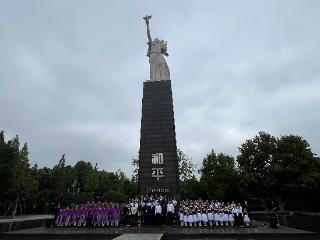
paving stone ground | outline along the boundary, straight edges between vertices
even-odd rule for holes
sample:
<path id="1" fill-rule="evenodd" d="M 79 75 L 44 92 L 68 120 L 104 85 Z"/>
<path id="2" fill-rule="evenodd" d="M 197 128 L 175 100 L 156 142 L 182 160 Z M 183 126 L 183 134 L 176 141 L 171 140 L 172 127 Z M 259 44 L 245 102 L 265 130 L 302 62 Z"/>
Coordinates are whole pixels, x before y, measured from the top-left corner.
<path id="1" fill-rule="evenodd" d="M 147 239 L 172 239 L 176 240 L 181 239 L 234 239 L 232 240 L 244 239 L 248 240 L 257 239 L 319 239 L 319 235 L 314 233 L 298 229 L 282 226 L 277 229 L 267 228 L 262 226 L 262 222 L 254 221 L 252 226 L 248 227 L 225 227 L 203 228 L 199 227 L 185 228 L 177 226 L 171 227 L 166 226 L 152 227 L 128 227 L 106 228 L 47 228 L 43 227 L 26 229 L 22 230 L 14 231 L 0 235 L 0 239 L 10 240 L 12 239 L 35 240 L 54 240 L 60 239 L 67 240 L 72 239 L 82 240 L 115 239 L 119 240 L 132 239 L 142 240 Z"/>
<path id="2" fill-rule="evenodd" d="M 114 240 L 161 240 L 163 236 L 163 234 L 123 234 L 118 237 L 114 238 Z"/>
<path id="3" fill-rule="evenodd" d="M 27 229 L 19 230 L 10 232 L 9 234 L 30 234 L 34 235 L 39 234 L 91 234 L 106 234 L 110 233 L 114 234 L 135 233 L 149 233 L 147 234 L 156 233 L 185 234 L 204 234 L 217 233 L 224 234 L 229 233 L 246 234 L 253 233 L 251 234 L 260 233 L 279 233 L 288 234 L 297 233 L 295 234 L 304 233 L 312 233 L 310 232 L 285 226 L 281 226 L 277 229 L 262 226 L 262 222 L 258 221 L 253 221 L 253 225 L 249 227 L 195 227 L 186 227 L 175 226 L 171 227 L 167 226 L 143 227 L 129 227 L 89 228 L 72 227 L 62 228 L 49 228 L 43 227 Z"/>
<path id="4" fill-rule="evenodd" d="M 17 216 L 13 218 L 0 218 L 0 224 L 5 223 L 17 222 L 33 220 L 46 219 L 54 218 L 53 217 L 53 215 L 24 215 L 20 216 Z"/>

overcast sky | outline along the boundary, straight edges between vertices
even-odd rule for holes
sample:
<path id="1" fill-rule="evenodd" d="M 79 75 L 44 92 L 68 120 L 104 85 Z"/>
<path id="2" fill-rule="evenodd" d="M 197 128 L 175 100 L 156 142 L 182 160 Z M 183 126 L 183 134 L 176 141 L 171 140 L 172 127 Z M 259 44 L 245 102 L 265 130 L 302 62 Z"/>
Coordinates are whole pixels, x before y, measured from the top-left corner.
<path id="1" fill-rule="evenodd" d="M 18 134 L 23 142 L 28 142 L 31 164 L 37 162 L 40 167 L 55 165 L 63 152 L 68 164 L 72 165 L 80 159 L 99 164 L 99 168 L 111 171 L 121 169 L 131 175 L 131 158 L 136 157 L 139 147 L 142 91 L 143 83 L 149 76 L 149 64 L 146 56 L 147 48 L 146 26 L 142 18 L 147 13 L 153 15 L 150 23 L 152 36 L 168 41 L 168 64 L 171 72 L 177 141 L 178 147 L 190 156 L 200 168 L 203 157 L 213 149 L 236 157 L 240 144 L 262 131 L 278 136 L 286 134 L 302 135 L 310 144 L 315 153 L 320 154 L 319 106 L 320 102 L 320 1 L 269 0 L 263 1 L 129 1 L 30 0 L 26 1 L 0 0 L 0 129 L 4 130 L 8 139 Z"/>

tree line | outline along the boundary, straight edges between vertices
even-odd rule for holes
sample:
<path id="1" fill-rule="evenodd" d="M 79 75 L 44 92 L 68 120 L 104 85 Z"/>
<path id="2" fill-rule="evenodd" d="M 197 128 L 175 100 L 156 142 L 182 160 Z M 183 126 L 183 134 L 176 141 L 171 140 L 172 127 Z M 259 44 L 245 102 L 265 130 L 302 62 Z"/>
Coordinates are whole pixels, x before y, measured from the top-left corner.
<path id="1" fill-rule="evenodd" d="M 239 154 L 236 158 L 223 153 L 217 153 L 213 150 L 205 156 L 196 177 L 196 169 L 190 157 L 178 148 L 177 153 L 179 164 L 180 188 L 180 194 L 182 198 L 196 199 L 200 197 L 204 199 L 214 199 L 228 201 L 239 201 L 248 200 L 257 208 L 264 206 L 271 202 L 275 202 L 281 209 L 312 210 L 320 210 L 319 204 L 320 196 L 320 160 L 312 151 L 307 141 L 299 136 L 292 135 L 276 137 L 264 132 L 259 132 L 256 136 L 245 141 L 239 148 Z M 51 212 L 53 208 L 66 206 L 75 203 L 84 203 L 88 201 L 106 201 L 127 202 L 129 198 L 136 196 L 138 191 L 137 182 L 138 158 L 132 160 L 135 170 L 133 175 L 130 179 L 120 170 L 113 172 L 98 169 L 97 165 L 93 166 L 90 162 L 78 161 L 74 166 L 66 165 L 66 157 L 64 153 L 52 168 L 46 167 L 38 168 L 37 164 L 30 166 L 28 155 L 28 148 L 27 143 L 21 145 L 18 136 L 6 141 L 3 130 L 0 134 L 0 215 L 35 213 Z"/>
<path id="2" fill-rule="evenodd" d="M 246 140 L 239 148 L 239 155 L 235 158 L 223 153 L 217 153 L 213 150 L 204 157 L 201 168 L 199 170 L 200 179 L 191 174 L 181 182 L 181 194 L 183 198 L 196 198 L 200 196 L 205 199 L 217 199 L 229 201 L 237 201 L 250 200 L 252 205 L 258 208 L 266 207 L 271 205 L 278 206 L 280 210 L 290 209 L 297 210 L 320 210 L 319 201 L 320 203 L 320 159 L 312 151 L 308 142 L 300 136 L 290 135 L 275 137 L 270 134 L 264 132 L 260 132 L 251 139 Z M 190 159 L 184 159 L 191 164 Z"/>
<path id="3" fill-rule="evenodd" d="M 0 134 L 0 191 L 1 195 L 0 202 L 0 215 L 9 215 L 52 212 L 54 208 L 68 206 L 73 203 L 84 203 L 88 201 L 103 201 L 126 202 L 131 197 L 135 196 L 137 192 L 137 184 L 135 179 L 130 179 L 120 170 L 113 172 L 98 169 L 97 165 L 92 166 L 91 162 L 79 161 L 73 166 L 67 165 L 64 153 L 57 163 L 51 168 L 46 167 L 38 168 L 37 164 L 30 166 L 28 155 L 28 147 L 26 142 L 21 148 L 18 135 L 12 139 L 6 141 L 3 130 Z"/>

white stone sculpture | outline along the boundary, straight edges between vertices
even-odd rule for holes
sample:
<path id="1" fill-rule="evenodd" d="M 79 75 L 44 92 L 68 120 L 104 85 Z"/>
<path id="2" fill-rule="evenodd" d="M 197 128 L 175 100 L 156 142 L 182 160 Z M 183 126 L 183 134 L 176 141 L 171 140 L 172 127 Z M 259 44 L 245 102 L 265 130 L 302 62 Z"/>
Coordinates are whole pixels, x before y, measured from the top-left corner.
<path id="1" fill-rule="evenodd" d="M 156 39 L 152 40 L 150 32 L 149 24 L 149 20 L 150 20 L 152 16 L 146 16 L 142 18 L 145 20 L 147 26 L 148 44 L 149 45 L 147 55 L 149 57 L 150 69 L 150 80 L 153 81 L 170 80 L 170 73 L 169 68 L 163 55 L 168 56 L 167 49 L 167 44 L 168 43 L 163 40 Z"/>

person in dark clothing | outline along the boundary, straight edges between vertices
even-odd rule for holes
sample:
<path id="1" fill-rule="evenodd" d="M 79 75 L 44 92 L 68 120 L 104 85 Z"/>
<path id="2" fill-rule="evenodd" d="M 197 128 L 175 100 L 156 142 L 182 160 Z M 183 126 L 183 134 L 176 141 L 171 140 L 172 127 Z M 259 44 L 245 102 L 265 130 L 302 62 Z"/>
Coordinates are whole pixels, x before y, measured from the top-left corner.
<path id="1" fill-rule="evenodd" d="M 142 221 L 143 225 L 148 225 L 150 224 L 150 220 L 149 215 L 150 208 L 147 204 L 147 202 L 144 202 L 144 206 L 142 208 Z"/>
<path id="2" fill-rule="evenodd" d="M 129 226 L 129 214 L 128 216 L 129 212 L 129 208 L 126 206 L 124 206 L 123 209 L 123 222 L 124 220 L 123 224 L 126 226 Z"/>

